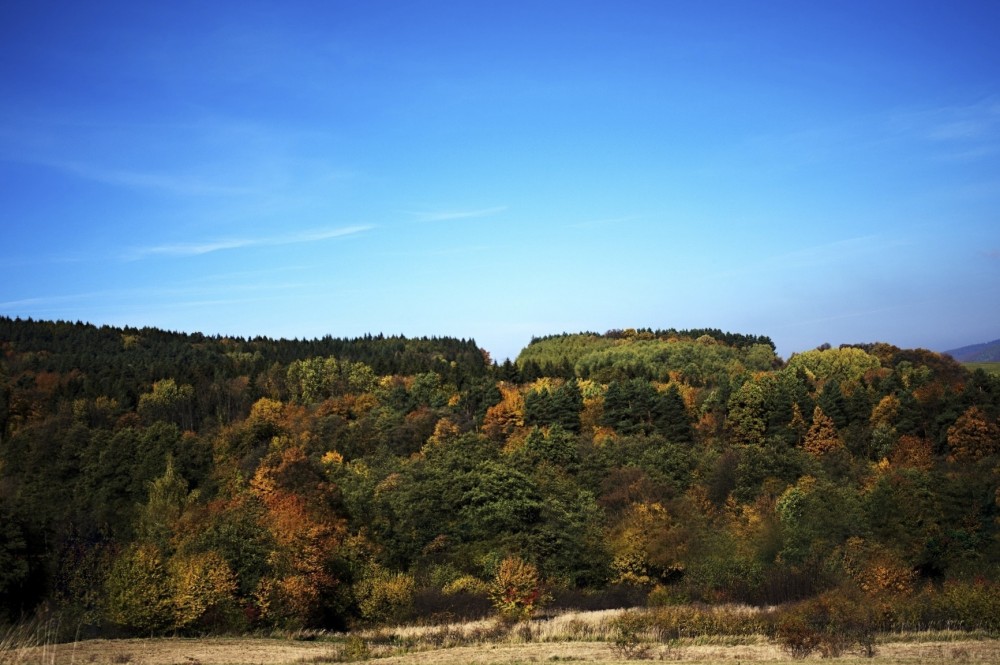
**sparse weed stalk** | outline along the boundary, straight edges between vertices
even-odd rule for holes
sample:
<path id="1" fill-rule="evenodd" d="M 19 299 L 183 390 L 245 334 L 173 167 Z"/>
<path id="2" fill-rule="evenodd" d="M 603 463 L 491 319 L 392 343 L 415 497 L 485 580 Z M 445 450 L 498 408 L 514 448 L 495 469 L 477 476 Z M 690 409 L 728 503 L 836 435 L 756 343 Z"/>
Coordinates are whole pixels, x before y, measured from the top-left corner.
<path id="1" fill-rule="evenodd" d="M 46 664 L 57 663 L 58 624 L 48 620 L 36 620 L 17 624 L 0 629 L 0 665 L 16 665 L 29 662 Z"/>

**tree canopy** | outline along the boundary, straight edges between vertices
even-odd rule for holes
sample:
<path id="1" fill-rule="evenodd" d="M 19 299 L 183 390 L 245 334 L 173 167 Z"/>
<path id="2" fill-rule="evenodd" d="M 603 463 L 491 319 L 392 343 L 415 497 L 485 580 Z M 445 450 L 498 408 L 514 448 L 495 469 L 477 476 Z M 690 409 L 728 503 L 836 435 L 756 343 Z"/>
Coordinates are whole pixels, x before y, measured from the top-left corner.
<path id="1" fill-rule="evenodd" d="M 93 631 L 146 633 L 325 627 L 403 618 L 410 612 L 452 612 L 461 598 L 508 603 L 512 613 L 534 606 L 535 594 L 599 594 L 622 586 L 687 600 L 774 603 L 810 596 L 845 583 L 877 588 L 917 588 L 977 579 L 996 580 L 1000 570 L 1000 377 L 968 371 L 947 356 L 880 343 L 818 349 L 781 360 L 767 337 L 710 330 L 625 330 L 535 338 L 513 363 L 493 364 L 471 339 L 376 337 L 309 340 L 236 339 L 154 330 L 0 318 L 0 612 L 12 618 L 42 606 L 69 613 Z"/>

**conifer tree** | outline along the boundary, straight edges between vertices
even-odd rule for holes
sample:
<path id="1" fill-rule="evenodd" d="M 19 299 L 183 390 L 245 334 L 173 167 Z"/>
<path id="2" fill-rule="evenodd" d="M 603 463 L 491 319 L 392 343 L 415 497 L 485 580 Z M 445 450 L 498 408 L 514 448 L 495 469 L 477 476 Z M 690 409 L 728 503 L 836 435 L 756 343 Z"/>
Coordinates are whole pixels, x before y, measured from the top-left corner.
<path id="1" fill-rule="evenodd" d="M 806 451 L 815 456 L 820 456 L 843 446 L 835 425 L 833 419 L 826 415 L 818 404 L 814 410 L 812 423 L 804 439 L 804 447 Z"/>

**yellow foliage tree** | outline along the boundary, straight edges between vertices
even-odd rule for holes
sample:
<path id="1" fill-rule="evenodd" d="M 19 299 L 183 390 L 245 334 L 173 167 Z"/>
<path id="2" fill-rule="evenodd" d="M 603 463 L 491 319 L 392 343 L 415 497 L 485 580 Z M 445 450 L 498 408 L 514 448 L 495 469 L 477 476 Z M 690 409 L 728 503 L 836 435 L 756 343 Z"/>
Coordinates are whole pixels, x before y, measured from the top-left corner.
<path id="1" fill-rule="evenodd" d="M 996 422 L 991 421 L 985 413 L 977 407 L 973 406 L 966 410 L 947 431 L 947 443 L 953 458 L 958 461 L 977 461 L 985 457 L 994 455 L 1000 452 L 1000 429 Z"/>
<path id="2" fill-rule="evenodd" d="M 361 581 L 355 586 L 355 592 L 362 617 L 369 621 L 378 623 L 403 621 L 411 615 L 416 586 L 414 578 L 410 575 L 402 573 L 394 573 L 374 563 L 369 567 Z"/>
<path id="3" fill-rule="evenodd" d="M 809 453 L 815 456 L 821 456 L 844 446 L 842 442 L 832 419 L 824 413 L 819 405 L 814 408 L 812 424 L 805 436 L 804 443 L 804 449 Z"/>
<path id="4" fill-rule="evenodd" d="M 873 409 L 870 418 L 870 422 L 873 427 L 877 427 L 881 425 L 891 427 L 895 425 L 900 405 L 899 399 L 893 395 L 885 395 Z"/>
<path id="5" fill-rule="evenodd" d="M 501 561 L 490 587 L 490 596 L 501 617 L 506 620 L 522 620 L 530 618 L 535 610 L 545 602 L 546 598 L 539 572 L 535 566 L 517 557 L 507 557 Z"/>
<path id="6" fill-rule="evenodd" d="M 460 435 L 461 431 L 459 427 L 452 421 L 448 418 L 440 418 L 435 425 L 433 434 L 428 438 L 427 445 L 432 447 L 443 444 L 456 438 Z"/>
<path id="7" fill-rule="evenodd" d="M 174 623 L 174 606 L 167 572 L 159 548 L 149 543 L 138 543 L 127 548 L 115 561 L 107 580 L 105 591 L 106 614 L 109 620 L 116 624 L 146 635 L 163 631 Z"/>
<path id="8" fill-rule="evenodd" d="M 498 441 L 503 439 L 517 428 L 524 426 L 524 399 L 517 387 L 502 382 L 499 386 L 502 397 L 501 401 L 487 410 L 483 421 L 482 430 L 490 438 Z"/>
<path id="9" fill-rule="evenodd" d="M 212 551 L 185 556 L 179 555 L 172 558 L 168 565 L 169 575 L 174 607 L 174 627 L 181 629 L 194 626 L 213 613 L 224 613 L 232 607 L 237 586 L 235 577 L 227 562 L 217 553 Z"/>
<path id="10" fill-rule="evenodd" d="M 844 547 L 843 564 L 846 571 L 862 591 L 871 596 L 898 595 L 912 593 L 917 579 L 917 574 L 914 569 L 884 547 L 867 543 L 859 537 L 853 537 L 848 539 Z"/>
<path id="11" fill-rule="evenodd" d="M 684 570 L 688 542 L 686 530 L 680 527 L 663 506 L 658 502 L 649 503 L 639 502 L 632 505 L 613 529 L 609 538 L 613 557 L 612 566 L 616 576 L 615 581 L 620 583 L 647 584 L 655 582 L 654 568 L 661 573 Z"/>

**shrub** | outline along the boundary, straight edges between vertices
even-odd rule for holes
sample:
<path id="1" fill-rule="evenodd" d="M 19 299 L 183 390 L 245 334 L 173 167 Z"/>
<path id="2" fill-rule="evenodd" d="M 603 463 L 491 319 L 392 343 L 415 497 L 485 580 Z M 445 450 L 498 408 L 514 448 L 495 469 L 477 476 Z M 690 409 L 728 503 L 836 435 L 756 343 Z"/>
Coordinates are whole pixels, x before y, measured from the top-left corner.
<path id="1" fill-rule="evenodd" d="M 994 634 L 1000 630 L 1000 584 L 984 581 L 969 582 L 947 582 L 941 589 L 927 588 L 918 593 L 894 599 L 891 605 L 892 622 L 896 630 L 983 630 Z"/>
<path id="2" fill-rule="evenodd" d="M 662 639 L 673 639 L 723 635 L 732 636 L 745 636 L 767 634 L 771 632 L 770 616 L 767 612 L 744 606 L 677 605 L 654 608 L 650 615 L 653 626 Z"/>
<path id="3" fill-rule="evenodd" d="M 652 622 L 648 614 L 635 611 L 627 611 L 614 618 L 611 622 L 612 650 L 619 656 L 626 659 L 638 659 L 648 657 L 652 646 L 648 640 L 648 634 L 652 626 Z"/>
<path id="4" fill-rule="evenodd" d="M 547 599 L 536 567 L 516 557 L 507 557 L 500 563 L 490 586 L 490 597 L 501 618 L 512 621 L 527 619 L 533 614 L 534 610 L 542 606 Z"/>
<path id="5" fill-rule="evenodd" d="M 626 584 L 616 584 L 603 589 L 595 590 L 591 589 L 561 588 L 552 591 L 552 598 L 549 608 L 554 610 L 596 611 L 601 610 L 633 608 L 643 606 L 649 602 L 650 592 L 644 587 Z"/>
<path id="6" fill-rule="evenodd" d="M 489 592 L 489 587 L 486 583 L 479 579 L 470 575 L 462 575 L 447 584 L 442 588 L 442 592 L 446 595 L 453 595 L 465 593 L 472 595 L 487 595 Z"/>
<path id="7" fill-rule="evenodd" d="M 775 637 L 785 650 L 796 658 L 803 658 L 818 649 L 823 657 L 838 657 L 852 646 L 858 646 L 864 655 L 871 657 L 875 652 L 875 637 L 877 617 L 869 599 L 863 596 L 839 590 L 835 590 L 783 609 L 775 619 Z"/>
<path id="8" fill-rule="evenodd" d="M 138 544 L 127 548 L 115 561 L 106 583 L 106 616 L 114 623 L 142 634 L 156 633 L 166 629 L 173 624 L 175 616 L 168 576 L 160 551 L 154 545 Z"/>
<path id="9" fill-rule="evenodd" d="M 363 619 L 374 623 L 399 622 L 409 617 L 412 612 L 415 592 L 415 583 L 412 576 L 401 573 L 391 573 L 380 567 L 373 567 L 357 586 L 358 606 Z"/>
<path id="10" fill-rule="evenodd" d="M 419 617 L 421 623 L 430 625 L 482 619 L 491 614 L 493 607 L 486 591 L 471 593 L 467 591 L 456 591 L 448 593 L 436 588 L 423 588 L 416 591 L 413 600 L 413 613 L 415 617 Z"/>
<path id="11" fill-rule="evenodd" d="M 789 611 L 783 613 L 776 619 L 775 628 L 775 635 L 782 648 L 794 658 L 805 658 L 819 646 L 820 635 L 807 617 L 799 613 Z"/>

